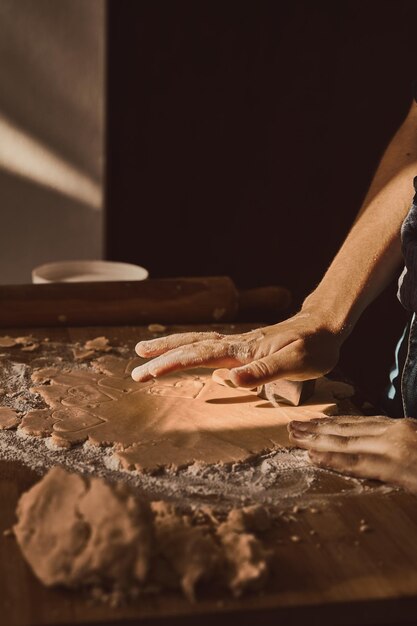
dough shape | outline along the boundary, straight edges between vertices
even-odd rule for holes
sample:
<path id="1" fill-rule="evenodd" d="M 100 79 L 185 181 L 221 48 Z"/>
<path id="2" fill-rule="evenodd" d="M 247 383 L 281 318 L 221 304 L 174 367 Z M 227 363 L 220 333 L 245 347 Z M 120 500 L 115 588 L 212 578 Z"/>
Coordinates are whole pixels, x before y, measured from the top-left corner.
<path id="1" fill-rule="evenodd" d="M 0 339 L 0 348 L 8 348 L 13 347 L 17 345 L 17 340 L 9 336 L 1 336 Z"/>
<path id="2" fill-rule="evenodd" d="M 112 400 L 108 395 L 100 391 L 97 385 L 85 384 L 68 388 L 65 395 L 61 401 L 64 406 L 83 407 L 94 407 L 104 402 Z"/>
<path id="3" fill-rule="evenodd" d="M 39 384 L 49 384 L 54 376 L 56 378 L 60 372 L 57 368 L 51 367 L 47 367 L 45 368 L 37 368 L 33 370 L 31 377 L 33 382 Z"/>
<path id="4" fill-rule="evenodd" d="M 255 391 L 233 388 L 216 383 L 211 376 L 211 370 L 189 370 L 144 383 L 134 382 L 126 371 L 131 368 L 124 359 L 107 354 L 93 362 L 94 371 L 76 369 L 61 373 L 51 369 L 35 371 L 34 379 L 51 383 L 37 385 L 33 390 L 41 394 L 52 411 L 28 415 L 20 427 L 26 432 L 43 434 L 48 431 L 59 446 L 69 446 L 86 441 L 98 446 L 114 445 L 115 455 L 124 468 L 152 472 L 162 467 L 178 468 L 197 462 L 204 464 L 239 462 L 266 451 L 289 445 L 287 425 L 291 419 L 307 420 L 337 413 L 335 393 L 341 393 L 340 385 L 324 378 L 317 381 L 316 392 L 306 405 L 298 407 L 276 407 L 258 397 Z M 44 428 L 40 425 L 43 416 L 46 422 Z"/>
<path id="5" fill-rule="evenodd" d="M 77 347 L 72 349 L 74 360 L 77 361 L 81 362 L 89 359 L 95 356 L 95 351 L 92 349 L 87 349 L 82 347 L 80 348 Z"/>
<path id="6" fill-rule="evenodd" d="M 175 375 L 167 376 L 154 382 L 155 383 L 148 388 L 148 393 L 155 395 L 171 397 L 178 397 L 191 399 L 197 397 L 204 387 L 204 380 L 200 380 L 199 378 L 192 378 L 187 374 L 181 372 Z"/>
<path id="7" fill-rule="evenodd" d="M 59 433 L 63 432 L 68 433 L 76 433 L 103 423 L 103 420 L 82 409 L 73 407 L 70 409 L 61 409 L 53 412 L 52 417 L 54 421 L 53 431 Z"/>
<path id="8" fill-rule="evenodd" d="M 54 422 L 51 411 L 50 409 L 36 409 L 28 412 L 20 421 L 19 430 L 23 431 L 25 434 L 34 436 L 45 437 L 52 435 Z"/>
<path id="9" fill-rule="evenodd" d="M 86 342 L 84 347 L 88 350 L 92 350 L 100 352 L 107 352 L 111 350 L 111 346 L 109 344 L 109 339 L 104 336 L 102 336 L 89 340 Z"/>
<path id="10" fill-rule="evenodd" d="M 94 360 L 91 364 L 93 370 L 99 373 L 108 375 L 109 376 L 120 376 L 122 377 L 126 375 L 127 364 L 125 359 L 122 359 L 113 355 L 104 355 Z"/>
<path id="11" fill-rule="evenodd" d="M 12 429 L 17 427 L 20 422 L 20 420 L 17 415 L 16 411 L 8 407 L 0 407 L 0 430 L 7 430 Z"/>

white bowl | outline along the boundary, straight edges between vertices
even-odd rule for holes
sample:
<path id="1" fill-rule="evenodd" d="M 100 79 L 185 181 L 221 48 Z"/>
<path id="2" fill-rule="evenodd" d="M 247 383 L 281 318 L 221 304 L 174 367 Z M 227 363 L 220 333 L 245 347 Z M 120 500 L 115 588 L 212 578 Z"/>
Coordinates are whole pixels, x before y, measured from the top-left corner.
<path id="1" fill-rule="evenodd" d="M 145 280 L 149 275 L 148 271 L 144 268 L 140 266 L 126 263 L 97 260 L 75 260 L 50 263 L 36 267 L 32 272 L 32 282 L 36 284 L 56 282 L 86 282 L 109 281 L 126 281 Z"/>

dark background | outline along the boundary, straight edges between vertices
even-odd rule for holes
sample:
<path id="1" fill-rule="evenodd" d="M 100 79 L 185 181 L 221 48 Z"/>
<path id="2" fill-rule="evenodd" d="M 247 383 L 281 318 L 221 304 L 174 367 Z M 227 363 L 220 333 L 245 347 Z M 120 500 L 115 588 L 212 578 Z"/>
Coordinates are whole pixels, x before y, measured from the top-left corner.
<path id="1" fill-rule="evenodd" d="M 294 294 L 294 310 L 317 284 L 340 245 L 362 201 L 385 146 L 401 122 L 411 103 L 411 80 L 417 76 L 415 42 L 417 3 L 411 0 L 324 1 L 142 0 L 110 0 L 108 18 L 108 71 L 107 258 L 138 263 L 148 268 L 152 277 L 230 274 L 242 288 L 276 283 L 288 286 Z M 395 297 L 395 284 L 367 310 L 343 351 L 341 366 L 372 395 L 385 383 L 394 347 L 406 317 Z"/>

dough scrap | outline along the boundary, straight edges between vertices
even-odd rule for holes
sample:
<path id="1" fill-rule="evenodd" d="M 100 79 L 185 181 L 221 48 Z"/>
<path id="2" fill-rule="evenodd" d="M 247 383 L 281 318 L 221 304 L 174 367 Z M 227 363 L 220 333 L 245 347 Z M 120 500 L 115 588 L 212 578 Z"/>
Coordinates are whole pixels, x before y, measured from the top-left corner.
<path id="1" fill-rule="evenodd" d="M 226 521 L 225 525 L 220 525 L 217 532 L 221 540 L 225 554 L 228 566 L 226 573 L 228 580 L 228 584 L 234 595 L 238 597 L 248 590 L 254 590 L 262 588 L 265 584 L 269 574 L 269 562 L 273 552 L 264 548 L 262 543 L 254 534 L 242 532 L 237 532 L 229 530 Z"/>
<path id="2" fill-rule="evenodd" d="M 227 520 L 222 528 L 225 529 L 227 523 L 227 527 L 230 531 L 237 532 L 264 532 L 269 530 L 273 524 L 268 510 L 262 505 L 257 504 L 239 509 L 232 509 L 229 513 Z"/>
<path id="3" fill-rule="evenodd" d="M 17 345 L 28 346 L 38 342 L 34 340 L 34 338 L 30 336 L 23 336 L 15 338 L 15 342 Z"/>
<path id="4" fill-rule="evenodd" d="M 34 383 L 41 384 L 49 384 L 54 376 L 56 376 L 61 372 L 57 368 L 51 367 L 46 368 L 38 368 L 34 369 L 32 373 L 31 378 Z"/>
<path id="5" fill-rule="evenodd" d="M 16 339 L 13 338 L 9 336 L 1 336 L 0 339 L 0 348 L 8 348 L 13 347 L 17 345 Z"/>
<path id="6" fill-rule="evenodd" d="M 173 506 L 162 501 L 152 503 L 152 509 L 155 514 L 155 537 L 156 553 L 151 574 L 153 581 L 165 588 L 176 588 L 181 587 L 186 597 L 191 601 L 195 601 L 197 587 L 200 583 L 211 580 L 216 572 L 220 571 L 224 560 L 220 547 L 209 533 L 207 528 L 191 525 L 189 519 L 179 514 Z"/>
<path id="7" fill-rule="evenodd" d="M 111 584 L 121 587 L 133 582 L 142 583 L 147 577 L 153 544 L 152 514 L 147 500 L 134 498 L 122 483 L 114 488 L 98 478 L 84 479 L 76 474 L 70 474 L 59 467 L 53 467 L 44 478 L 21 497 L 17 509 L 18 521 L 13 530 L 24 556 L 39 579 L 47 586 L 62 585 L 73 587 L 95 584 Z"/>
<path id="8" fill-rule="evenodd" d="M 103 374 L 107 375 L 110 377 L 114 376 L 118 376 L 122 377 L 126 375 L 126 366 L 127 368 L 126 360 L 120 358 L 113 355 L 104 355 L 94 360 L 91 364 L 94 371 Z"/>
<path id="9" fill-rule="evenodd" d="M 236 597 L 248 590 L 261 588 L 265 583 L 269 575 L 269 568 L 272 555 L 271 550 L 265 548 L 264 544 L 257 535 L 261 535 L 272 527 L 272 520 L 268 511 L 263 505 L 254 505 L 237 509 L 231 509 L 225 522 L 221 523 L 216 530 L 222 544 L 226 561 L 226 567 L 224 573 L 228 586 Z"/>
<path id="10" fill-rule="evenodd" d="M 87 349 L 83 347 L 79 348 L 77 347 L 72 350 L 74 359 L 76 361 L 84 361 L 89 359 L 95 356 L 95 351 L 92 349 Z"/>
<path id="11" fill-rule="evenodd" d="M 93 370 L 74 369 L 62 372 L 52 368 L 36 371 L 32 378 L 39 383 L 31 389 L 41 395 L 51 410 L 44 414 L 32 416 L 21 425 L 27 431 L 50 432 L 52 422 L 51 436 L 57 445 L 68 446 L 87 441 L 98 446 L 113 445 L 116 458 L 123 468 L 152 472 L 165 467 L 176 469 L 196 462 L 204 464 L 229 463 L 243 461 L 266 451 L 289 445 L 287 424 L 291 419 L 306 420 L 337 413 L 337 401 L 334 390 L 340 391 L 340 385 L 326 379 L 318 379 L 316 386 L 316 392 L 306 405 L 277 407 L 259 398 L 254 390 L 231 388 L 212 379 L 210 370 L 199 369 L 176 373 L 143 383 L 134 382 L 129 374 L 139 359 L 127 360 L 107 353 L 92 362 Z M 40 423 L 43 415 L 47 423 L 43 429 Z"/>
<path id="12" fill-rule="evenodd" d="M 154 333 L 165 333 L 167 330 L 167 326 L 161 324 L 155 323 L 148 325 L 148 331 Z"/>
<path id="13" fill-rule="evenodd" d="M 19 429 L 21 431 L 28 435 L 43 437 L 47 437 L 52 435 L 54 422 L 50 409 L 36 409 L 30 411 L 24 416 L 20 422 Z"/>
<path id="14" fill-rule="evenodd" d="M 90 340 L 86 342 L 84 347 L 89 350 L 90 349 L 96 351 L 103 352 L 107 352 L 111 350 L 111 346 L 109 344 L 109 339 L 104 336 L 100 336 Z"/>
<path id="15" fill-rule="evenodd" d="M 20 424 L 20 420 L 15 410 L 8 407 L 0 407 L 0 430 L 7 430 L 16 428 Z"/>
<path id="16" fill-rule="evenodd" d="M 35 342 L 28 344 L 22 346 L 21 349 L 24 352 L 32 352 L 38 349 L 39 349 L 40 345 L 39 343 Z"/>

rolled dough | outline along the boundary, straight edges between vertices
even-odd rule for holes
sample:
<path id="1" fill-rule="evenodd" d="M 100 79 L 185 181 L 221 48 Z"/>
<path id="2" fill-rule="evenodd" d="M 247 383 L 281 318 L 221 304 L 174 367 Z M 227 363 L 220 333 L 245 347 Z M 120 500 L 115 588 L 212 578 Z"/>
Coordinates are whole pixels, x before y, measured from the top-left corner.
<path id="1" fill-rule="evenodd" d="M 94 371 L 77 369 L 61 372 L 50 368 L 36 371 L 32 379 L 38 384 L 32 389 L 43 396 L 50 410 L 31 412 L 22 421 L 20 429 L 30 435 L 50 436 L 58 446 L 69 446 L 87 441 L 94 445 L 113 445 L 118 462 L 125 468 L 152 471 L 162 467 L 178 468 L 197 462 L 204 464 L 239 462 L 267 450 L 289 445 L 286 425 L 291 419 L 308 420 L 337 412 L 336 396 L 352 394 L 352 387 L 324 379 L 317 380 L 316 392 L 306 405 L 298 407 L 277 407 L 259 398 L 254 390 L 230 388 L 211 379 L 211 371 L 201 369 L 178 373 L 144 383 L 135 383 L 129 374 L 137 364 L 137 359 L 128 362 L 112 355 L 105 355 L 95 362 Z"/>

